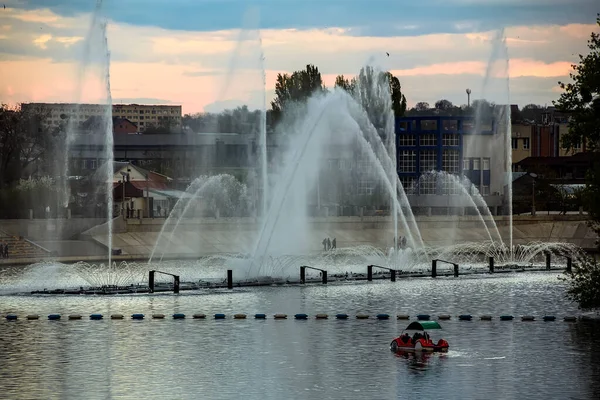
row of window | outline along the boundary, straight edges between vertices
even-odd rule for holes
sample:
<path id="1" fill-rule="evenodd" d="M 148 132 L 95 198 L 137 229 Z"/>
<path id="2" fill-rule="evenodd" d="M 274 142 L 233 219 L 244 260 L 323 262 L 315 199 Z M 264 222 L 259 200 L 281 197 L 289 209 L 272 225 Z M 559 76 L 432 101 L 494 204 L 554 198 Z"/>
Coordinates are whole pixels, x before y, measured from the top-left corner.
<path id="1" fill-rule="evenodd" d="M 401 177 L 400 179 L 405 192 L 409 194 L 414 194 L 431 195 L 439 193 L 443 195 L 459 195 L 464 193 L 464 188 L 458 180 L 440 180 L 434 176 L 425 176 L 420 179 L 413 177 Z M 490 195 L 490 185 L 482 185 L 480 191 L 480 192 L 484 197 Z M 466 189 L 472 193 L 474 193 L 478 190 L 475 185 L 471 185 L 471 187 Z"/>
<path id="2" fill-rule="evenodd" d="M 460 146 L 460 135 L 456 134 L 442 134 L 442 146 Z M 398 136 L 398 142 L 399 146 L 407 146 L 412 147 L 416 146 L 416 135 L 412 134 L 403 134 Z M 419 146 L 437 146 L 437 134 L 424 134 L 419 136 Z"/>
<path id="3" fill-rule="evenodd" d="M 399 173 L 413 173 L 417 172 L 417 165 L 416 158 L 417 152 L 413 150 L 404 150 L 397 153 Z M 455 174 L 460 172 L 459 154 L 458 150 L 446 149 L 442 151 L 442 162 L 441 169 L 444 171 Z M 437 152 L 433 150 L 424 150 L 419 152 L 419 169 L 421 172 L 425 172 L 437 169 Z"/>
<path id="4" fill-rule="evenodd" d="M 481 170 L 488 171 L 490 170 L 490 158 L 465 158 L 463 161 L 463 171 L 474 170 L 472 171 L 477 171 Z"/>

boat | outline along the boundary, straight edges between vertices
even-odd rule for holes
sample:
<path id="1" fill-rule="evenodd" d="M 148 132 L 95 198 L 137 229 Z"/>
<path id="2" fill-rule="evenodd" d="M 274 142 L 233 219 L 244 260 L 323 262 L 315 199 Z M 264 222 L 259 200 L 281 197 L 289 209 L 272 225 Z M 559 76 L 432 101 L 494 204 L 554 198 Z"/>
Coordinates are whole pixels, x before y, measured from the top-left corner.
<path id="1" fill-rule="evenodd" d="M 402 351 L 414 351 L 437 352 L 444 352 L 448 351 L 449 345 L 447 341 L 443 339 L 439 339 L 437 343 L 434 343 L 429 334 L 429 331 L 442 329 L 438 322 L 434 321 L 415 321 L 410 323 L 406 329 L 402 331 L 401 335 L 393 340 L 390 345 L 390 349 L 395 352 Z"/>

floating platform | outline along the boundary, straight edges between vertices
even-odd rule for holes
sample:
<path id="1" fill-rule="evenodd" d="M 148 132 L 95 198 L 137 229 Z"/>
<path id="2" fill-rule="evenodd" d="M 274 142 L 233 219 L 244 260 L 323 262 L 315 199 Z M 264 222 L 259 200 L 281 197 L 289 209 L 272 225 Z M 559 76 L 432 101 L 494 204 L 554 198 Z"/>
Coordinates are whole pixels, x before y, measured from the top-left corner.
<path id="1" fill-rule="evenodd" d="M 108 285 L 97 287 L 85 287 L 61 289 L 48 289 L 32 291 L 32 295 L 123 295 L 157 293 L 165 293 L 174 291 L 174 285 L 170 283 L 156 282 L 152 293 L 148 284 L 134 284 L 126 286 Z M 233 287 L 237 288 L 248 287 L 296 285 L 302 285 L 300 279 L 279 279 L 266 277 L 261 279 L 233 281 Z M 208 289 L 228 289 L 227 279 L 221 280 L 201 280 L 197 282 L 180 282 L 179 291 L 188 291 Z M 329 274 L 328 283 L 349 283 L 368 280 L 367 273 L 357 273 L 347 274 Z M 494 273 L 545 272 L 555 272 L 563 268 L 546 269 L 541 267 L 499 266 Z M 399 278 L 426 278 L 431 276 L 431 271 L 407 271 L 397 270 L 395 275 Z M 461 271 L 460 275 L 490 275 L 489 271 L 482 269 L 467 269 Z M 388 271 L 373 273 L 372 280 L 390 280 L 391 274 Z M 305 284 L 321 284 L 322 277 L 311 276 L 305 278 Z M 437 277 L 453 277 L 453 271 L 442 269 L 437 272 Z"/>

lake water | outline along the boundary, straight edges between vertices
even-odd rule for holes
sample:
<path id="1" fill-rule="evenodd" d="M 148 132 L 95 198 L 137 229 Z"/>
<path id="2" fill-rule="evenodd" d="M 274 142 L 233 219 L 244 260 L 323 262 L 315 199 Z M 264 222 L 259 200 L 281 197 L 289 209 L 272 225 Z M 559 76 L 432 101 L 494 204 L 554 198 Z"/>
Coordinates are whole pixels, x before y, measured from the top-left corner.
<path id="1" fill-rule="evenodd" d="M 0 398 L 15 399 L 415 399 L 600 399 L 600 329 L 596 324 L 562 322 L 562 316 L 579 314 L 575 306 L 564 299 L 564 284 L 557 279 L 558 273 L 518 273 L 506 275 L 432 279 L 404 279 L 392 282 L 270 287 L 148 295 L 114 296 L 60 296 L 0 295 L 2 316 L 13 312 L 21 318 L 17 321 L 0 320 Z M 449 353 L 441 355 L 397 355 L 389 351 L 389 343 L 409 322 L 393 318 L 397 314 L 415 315 L 419 313 L 453 315 L 452 321 L 441 321 L 443 330 L 433 338 L 443 337 L 451 344 Z M 91 313 L 125 314 L 126 320 L 88 320 Z M 293 320 L 294 313 L 305 313 L 313 317 L 306 321 Z M 55 312 L 64 316 L 61 321 L 47 321 L 47 315 Z M 389 313 L 392 319 L 383 321 L 373 319 L 376 313 Z M 138 322 L 128 318 L 133 313 L 145 313 L 146 319 Z M 207 320 L 191 320 L 192 313 L 207 313 Z M 233 320 L 233 313 L 248 313 L 249 320 Z M 458 314 L 473 314 L 473 321 L 457 321 Z M 520 315 L 536 315 L 536 322 L 521 322 Z M 83 314 L 83 321 L 65 320 L 68 314 Z M 154 312 L 167 314 L 166 320 L 149 319 Z M 172 313 L 186 313 L 186 320 L 171 320 Z M 267 313 L 268 320 L 253 320 L 253 313 Z M 273 320 L 274 313 L 288 313 L 288 320 Z M 515 321 L 499 321 L 498 315 L 513 314 Z M 329 313 L 329 320 L 314 320 L 316 313 Z M 335 313 L 348 313 L 351 319 L 334 320 Z M 372 319 L 355 320 L 356 313 L 369 313 Z M 25 321 L 26 314 L 40 314 L 39 321 Z M 558 316 L 555 322 L 540 321 L 545 314 Z M 480 321 L 478 315 L 493 314 L 494 321 Z M 213 313 L 226 313 L 226 320 L 211 319 Z"/>

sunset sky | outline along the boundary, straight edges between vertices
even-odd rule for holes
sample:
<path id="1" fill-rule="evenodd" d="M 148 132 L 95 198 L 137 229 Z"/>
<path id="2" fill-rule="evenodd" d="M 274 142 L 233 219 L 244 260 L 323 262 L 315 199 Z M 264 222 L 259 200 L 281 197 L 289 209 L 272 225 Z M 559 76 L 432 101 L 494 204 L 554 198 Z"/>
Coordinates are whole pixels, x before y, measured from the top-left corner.
<path id="1" fill-rule="evenodd" d="M 266 72 L 266 98 L 271 101 L 276 74 L 301 69 L 309 63 L 319 66 L 327 86 L 332 86 L 336 75 L 353 76 L 367 63 L 392 71 L 399 78 L 410 107 L 420 101 L 434 102 L 442 97 L 460 105 L 467 102 L 465 88 L 471 88 L 473 100 L 487 92 L 484 76 L 493 50 L 498 47 L 497 31 L 503 27 L 508 48 L 510 85 L 510 102 L 522 106 L 529 103 L 550 104 L 561 93 L 556 82 L 568 79 L 571 63 L 578 61 L 578 54 L 587 52 L 586 42 L 591 32 L 598 30 L 595 20 L 600 4 L 594 0 L 258 0 L 104 0 L 100 13 L 108 22 L 108 43 L 111 55 L 110 82 L 113 103 L 182 104 L 184 113 L 221 110 L 243 104 L 258 108 L 263 98 L 262 63 Z M 85 40 L 96 5 L 96 0 L 5 0 L 0 7 L 0 103 L 37 102 L 104 101 L 106 91 L 100 83 L 101 71 L 92 65 L 82 79 L 77 78 L 84 56 Z M 94 63 L 103 59 L 101 48 L 93 41 L 89 51 Z M 491 94 L 484 97 L 501 102 Z"/>

